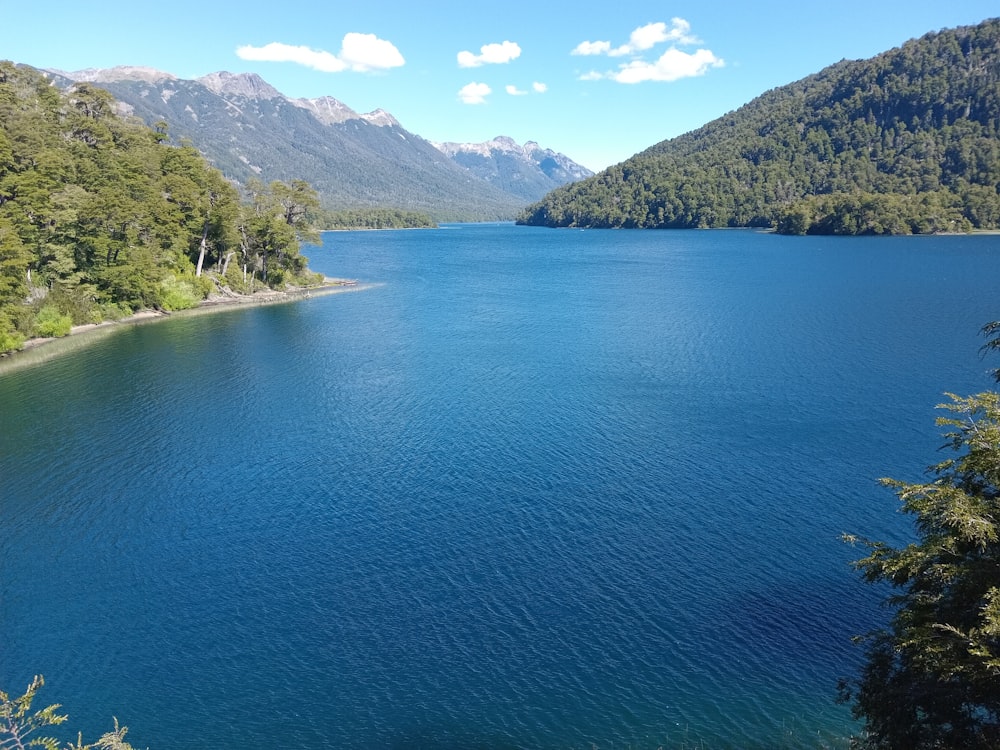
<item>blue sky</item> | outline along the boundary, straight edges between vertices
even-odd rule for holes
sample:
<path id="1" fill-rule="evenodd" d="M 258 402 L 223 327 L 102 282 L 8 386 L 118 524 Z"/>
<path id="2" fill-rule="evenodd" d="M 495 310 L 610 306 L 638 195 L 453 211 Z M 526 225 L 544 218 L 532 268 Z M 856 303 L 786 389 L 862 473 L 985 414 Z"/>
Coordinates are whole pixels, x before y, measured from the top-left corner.
<path id="1" fill-rule="evenodd" d="M 780 0 L 644 2 L 606 0 L 486 3 L 464 2 L 333 1 L 181 0 L 159 3 L 115 0 L 31 2 L 0 0 L 0 59 L 67 71 L 119 65 L 149 66 L 189 79 L 217 71 L 256 72 L 287 96 L 313 98 L 329 94 L 361 113 L 383 107 L 414 133 L 435 141 L 483 142 L 501 134 L 554 149 L 597 171 L 665 139 L 680 135 L 738 107 L 767 90 L 797 80 L 839 60 L 870 57 L 925 33 L 1000 16 L 998 0 L 839 0 L 833 4 Z"/>

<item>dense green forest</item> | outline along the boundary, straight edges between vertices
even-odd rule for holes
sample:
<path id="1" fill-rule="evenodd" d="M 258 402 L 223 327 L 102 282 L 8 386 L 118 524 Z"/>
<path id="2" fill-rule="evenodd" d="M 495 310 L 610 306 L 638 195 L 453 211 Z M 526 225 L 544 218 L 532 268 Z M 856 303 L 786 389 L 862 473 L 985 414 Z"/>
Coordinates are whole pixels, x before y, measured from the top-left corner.
<path id="1" fill-rule="evenodd" d="M 768 92 L 743 107 L 689 133 L 661 143 L 585 181 L 557 189 L 520 214 L 519 223 L 549 226 L 628 228 L 772 227 L 787 233 L 884 234 L 996 229 L 1000 218 L 1000 18 L 974 26 L 932 33 L 866 61 L 842 61 L 798 82 Z"/>
<path id="2" fill-rule="evenodd" d="M 358 229 L 380 229 L 425 228 L 437 227 L 437 223 L 428 215 L 424 213 L 399 209 L 372 208 L 321 211 L 317 220 L 323 228 L 331 230 Z"/>
<path id="3" fill-rule="evenodd" d="M 315 193 L 304 181 L 247 184 L 244 197 L 190 145 L 168 146 L 165 123 L 154 129 L 118 117 L 110 93 L 83 83 L 63 93 L 38 71 L 0 61 L 0 353 L 21 347 L 26 337 L 64 335 L 71 325 L 119 318 L 143 307 L 170 310 L 192 306 L 218 288 L 244 293 L 258 288 L 319 283 L 299 252 L 299 241 L 319 239 L 311 220 L 319 204 Z"/>

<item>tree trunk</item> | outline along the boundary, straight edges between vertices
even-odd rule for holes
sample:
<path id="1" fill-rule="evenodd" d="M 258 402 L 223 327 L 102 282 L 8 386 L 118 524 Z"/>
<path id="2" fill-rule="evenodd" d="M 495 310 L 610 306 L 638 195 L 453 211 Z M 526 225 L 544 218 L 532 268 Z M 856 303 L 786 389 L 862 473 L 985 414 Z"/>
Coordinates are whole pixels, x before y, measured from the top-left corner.
<path id="1" fill-rule="evenodd" d="M 209 226 L 207 220 L 203 227 L 203 231 L 200 243 L 200 248 L 196 271 L 196 277 L 200 277 L 202 275 L 202 271 L 204 260 L 206 253 L 208 226 Z"/>

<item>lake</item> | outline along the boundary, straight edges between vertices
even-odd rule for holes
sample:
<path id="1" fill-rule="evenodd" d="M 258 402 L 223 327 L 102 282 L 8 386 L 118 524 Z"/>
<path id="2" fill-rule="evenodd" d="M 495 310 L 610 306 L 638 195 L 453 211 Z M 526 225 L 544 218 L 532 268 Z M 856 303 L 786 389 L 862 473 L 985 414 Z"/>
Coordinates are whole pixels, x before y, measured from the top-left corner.
<path id="1" fill-rule="evenodd" d="M 321 247 L 306 248 L 313 269 L 377 285 L 364 291 L 131 327 L 37 367 L 0 374 L 0 689 L 15 693 L 39 672 L 48 680 L 37 705 L 59 702 L 89 740 L 121 720 L 135 746 L 161 750 L 261 748 L 841 748 L 855 725 L 835 699 L 837 678 L 853 675 L 861 657 L 850 638 L 882 623 L 881 592 L 863 584 L 848 564 L 864 552 L 840 541 L 844 532 L 905 544 L 911 528 L 879 476 L 918 481 L 941 456 L 935 409 L 946 391 L 967 394 L 992 388 L 978 328 L 996 317 L 1000 238 L 991 236 L 884 238 L 783 237 L 750 231 L 574 231 L 485 224 L 427 230 L 326 233 Z"/>

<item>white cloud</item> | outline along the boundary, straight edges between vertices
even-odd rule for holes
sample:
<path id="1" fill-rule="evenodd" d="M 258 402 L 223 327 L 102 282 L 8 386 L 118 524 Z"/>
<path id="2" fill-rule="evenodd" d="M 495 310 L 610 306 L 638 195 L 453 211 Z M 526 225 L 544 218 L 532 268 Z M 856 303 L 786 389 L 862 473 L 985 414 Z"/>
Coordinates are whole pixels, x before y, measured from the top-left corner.
<path id="1" fill-rule="evenodd" d="M 661 22 L 648 24 L 635 30 L 631 33 L 629 43 L 622 48 L 627 50 L 626 55 L 650 49 L 657 44 L 668 41 L 683 45 L 697 44 L 699 40 L 690 34 L 690 23 L 684 19 L 675 17 L 671 21 L 671 26 L 669 30 L 665 23 Z"/>
<path id="2" fill-rule="evenodd" d="M 575 55 L 597 55 L 610 53 L 611 45 L 609 41 L 599 41 L 595 42 L 585 41 L 579 44 L 572 50 L 570 54 Z"/>
<path id="3" fill-rule="evenodd" d="M 485 97 L 492 93 L 491 87 L 484 83 L 471 82 L 462 88 L 458 93 L 460 99 L 463 103 L 470 104 L 482 104 L 486 102 Z"/>
<path id="4" fill-rule="evenodd" d="M 690 54 L 672 47 L 653 63 L 638 60 L 622 65 L 618 71 L 608 74 L 609 78 L 621 83 L 637 83 L 645 81 L 674 81 L 682 78 L 702 76 L 710 67 L 723 67 L 724 61 L 716 57 L 710 50 L 702 49 Z"/>
<path id="5" fill-rule="evenodd" d="M 406 62 L 398 49 L 391 43 L 372 34 L 348 33 L 343 39 L 341 52 L 339 57 L 351 66 L 352 70 L 363 72 L 375 69 L 385 69 L 401 66 Z"/>
<path id="6" fill-rule="evenodd" d="M 330 52 L 315 50 L 302 46 L 294 46 L 276 42 L 272 42 L 262 47 L 255 47 L 248 45 L 237 48 L 236 53 L 241 59 L 255 61 L 282 62 L 292 62 L 324 72 L 341 72 L 349 66 Z"/>
<path id="7" fill-rule="evenodd" d="M 660 22 L 645 25 L 636 29 L 632 32 L 628 43 L 608 52 L 609 56 L 625 56 L 649 49 L 659 43 L 667 41 L 668 35 L 665 23 Z"/>
<path id="8" fill-rule="evenodd" d="M 621 56 L 634 55 L 649 49 L 660 43 L 667 42 L 683 45 L 697 44 L 699 40 L 690 33 L 690 23 L 684 19 L 676 17 L 671 20 L 670 26 L 663 22 L 650 23 L 633 30 L 627 43 L 614 48 L 609 41 L 582 42 L 570 52 L 574 55 L 598 55 Z"/>
<path id="9" fill-rule="evenodd" d="M 505 85 L 505 91 L 512 96 L 521 96 L 528 95 L 530 92 L 526 90 L 520 89 L 515 85 Z M 545 93 L 548 88 L 546 84 L 539 82 L 533 82 L 531 86 L 531 91 L 537 94 Z"/>
<path id="10" fill-rule="evenodd" d="M 487 44 L 480 48 L 481 55 L 476 55 L 468 51 L 458 52 L 457 59 L 459 66 L 464 68 L 473 67 L 478 67 L 485 64 L 505 64 L 520 56 L 521 50 L 518 44 L 510 41 Z"/>
<path id="11" fill-rule="evenodd" d="M 366 72 L 374 70 L 383 70 L 404 65 L 405 61 L 398 49 L 391 43 L 372 35 L 351 32 L 344 36 L 340 53 L 336 56 L 332 53 L 303 46 L 296 46 L 275 42 L 259 47 L 245 45 L 237 48 L 236 55 L 242 59 L 256 61 L 279 62 L 291 62 L 323 72 L 341 72 L 348 69 L 357 72 Z"/>
<path id="12" fill-rule="evenodd" d="M 621 64 L 618 70 L 603 73 L 592 71 L 579 75 L 579 80 L 597 80 L 606 78 L 622 83 L 637 83 L 645 81 L 673 81 L 683 78 L 703 75 L 710 67 L 723 67 L 724 61 L 707 49 L 699 49 L 692 53 L 683 51 L 677 47 L 699 44 L 700 40 L 691 33 L 690 23 L 684 19 L 675 17 L 669 25 L 663 22 L 650 23 L 632 30 L 628 42 L 615 48 L 608 41 L 582 42 L 570 53 L 576 55 L 606 55 L 610 57 L 632 57 L 629 62 Z M 644 59 L 644 53 L 663 43 L 672 44 L 659 58 L 652 62 Z"/>

